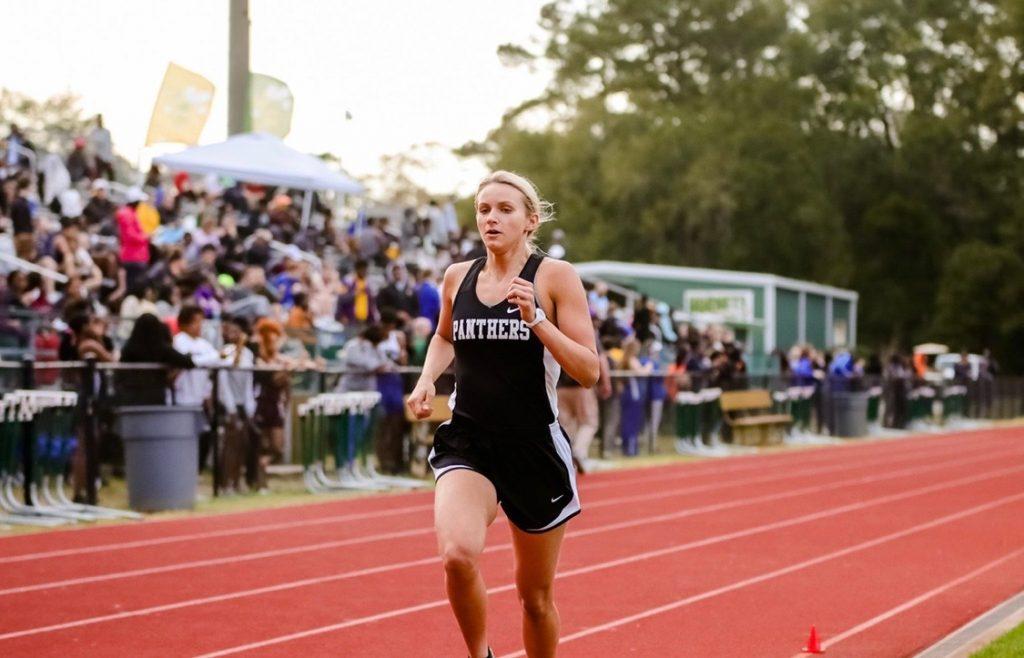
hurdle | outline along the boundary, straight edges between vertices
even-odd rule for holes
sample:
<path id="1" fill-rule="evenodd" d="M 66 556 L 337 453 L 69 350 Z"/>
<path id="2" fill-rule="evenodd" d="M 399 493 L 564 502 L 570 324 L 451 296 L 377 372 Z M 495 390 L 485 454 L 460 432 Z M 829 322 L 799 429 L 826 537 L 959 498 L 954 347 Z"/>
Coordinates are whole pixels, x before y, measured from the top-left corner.
<path id="1" fill-rule="evenodd" d="M 883 390 L 881 386 L 873 386 L 868 391 L 869 396 L 868 400 L 867 415 L 869 433 L 874 434 L 878 433 L 881 428 L 881 402 Z"/>
<path id="2" fill-rule="evenodd" d="M 942 391 L 942 417 L 943 423 L 964 418 L 966 409 L 966 403 L 967 387 L 962 385 L 945 386 Z"/>
<path id="3" fill-rule="evenodd" d="M 357 481 L 368 481 L 375 485 L 382 485 L 387 488 L 400 488 L 415 489 L 427 486 L 426 482 L 416 479 L 380 474 L 367 457 L 373 446 L 374 429 L 378 405 L 381 398 L 380 393 L 349 393 L 348 396 L 355 396 L 355 400 L 347 415 L 343 415 L 343 420 L 347 421 L 346 432 L 346 444 L 350 447 L 346 469 L 349 476 Z M 354 445 L 358 447 L 358 455 L 353 455 L 350 449 Z"/>
<path id="4" fill-rule="evenodd" d="M 913 389 L 908 396 L 909 416 L 908 427 L 915 431 L 939 431 L 935 423 L 937 414 L 935 409 L 936 395 L 935 389 L 929 386 L 922 386 Z M 937 415 L 941 417 L 941 412 Z"/>
<path id="5" fill-rule="evenodd" d="M 142 515 L 132 512 L 76 503 L 69 500 L 64 489 L 64 473 L 78 445 L 74 432 L 74 419 L 79 394 L 73 392 L 20 389 L 3 395 L 0 405 L 0 509 L 3 513 L 0 523 L 51 527 L 75 522 L 117 518 L 142 519 Z M 26 448 L 31 457 L 29 474 L 22 474 L 24 464 L 18 457 Z M 23 489 L 25 502 L 20 502 L 14 490 L 19 486 Z"/>
<path id="6" fill-rule="evenodd" d="M 677 454 L 707 457 L 727 456 L 730 452 L 730 448 L 721 443 L 719 436 L 721 414 L 717 404 L 722 390 L 714 387 L 695 392 L 678 392 L 675 399 L 675 413 L 676 437 L 674 443 Z"/>
<path id="7" fill-rule="evenodd" d="M 70 519 L 60 518 L 38 513 L 29 506 L 20 504 L 15 498 L 14 487 L 20 476 L 20 444 L 21 424 L 28 415 L 22 410 L 18 397 L 11 393 L 6 393 L 0 400 L 0 523 L 11 525 L 26 525 L 42 527 L 54 527 L 74 522 Z"/>
<path id="8" fill-rule="evenodd" d="M 349 468 L 349 453 L 354 461 L 357 449 L 347 421 L 348 412 L 360 403 L 366 404 L 372 401 L 358 394 L 335 394 L 323 393 L 312 398 L 298 408 L 299 413 L 303 460 L 303 479 L 308 491 L 312 493 L 324 493 L 341 490 L 381 490 L 386 487 L 353 476 L 353 469 Z M 336 477 L 331 477 L 326 471 L 327 451 L 333 452 Z M 352 446 L 348 445 L 351 438 Z"/>
<path id="9" fill-rule="evenodd" d="M 60 392 L 58 403 L 43 406 L 34 422 L 37 435 L 36 450 L 40 475 L 33 480 L 39 483 L 35 494 L 41 495 L 41 503 L 48 507 L 90 515 L 98 519 L 123 519 L 142 520 L 145 516 L 136 512 L 73 502 L 68 499 L 65 490 L 64 472 L 74 453 L 80 447 L 74 429 L 75 416 L 78 397 L 76 393 Z"/>
<path id="10" fill-rule="evenodd" d="M 698 393 L 680 392 L 675 397 L 675 448 L 677 453 L 686 455 L 697 454 L 702 454 L 705 447 L 702 440 L 698 438 L 700 433 L 700 409 L 701 397 Z"/>
<path id="11" fill-rule="evenodd" d="M 394 488 L 424 488 L 428 483 L 418 479 L 381 475 L 367 459 L 372 444 L 375 410 L 380 400 L 380 394 L 375 392 L 350 392 L 346 393 L 326 393 L 315 396 L 299 407 L 300 427 L 305 485 L 310 492 L 323 493 L 338 490 L 384 490 Z M 325 471 L 328 454 L 333 456 L 336 474 L 332 477 Z"/>
<path id="12" fill-rule="evenodd" d="M 785 440 L 785 444 L 798 445 L 819 445 L 841 443 L 842 439 L 815 434 L 812 430 L 812 424 L 814 405 L 814 398 L 817 393 L 816 386 L 793 386 L 786 389 L 785 394 L 789 400 L 791 413 L 794 420 L 790 433 Z"/>

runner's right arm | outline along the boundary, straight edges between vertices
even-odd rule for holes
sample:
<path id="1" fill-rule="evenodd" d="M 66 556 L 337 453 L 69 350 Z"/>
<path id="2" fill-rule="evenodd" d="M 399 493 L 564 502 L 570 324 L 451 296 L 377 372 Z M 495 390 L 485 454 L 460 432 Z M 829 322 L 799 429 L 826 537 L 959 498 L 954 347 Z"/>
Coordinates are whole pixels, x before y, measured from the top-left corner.
<path id="1" fill-rule="evenodd" d="M 445 272 L 441 296 L 442 302 L 436 331 L 429 344 L 422 372 L 414 389 L 406 402 L 410 409 L 419 419 L 429 417 L 431 410 L 431 402 L 435 394 L 434 382 L 451 364 L 454 358 L 454 346 L 452 342 L 452 309 L 455 294 L 468 270 L 470 262 L 452 264 Z"/>

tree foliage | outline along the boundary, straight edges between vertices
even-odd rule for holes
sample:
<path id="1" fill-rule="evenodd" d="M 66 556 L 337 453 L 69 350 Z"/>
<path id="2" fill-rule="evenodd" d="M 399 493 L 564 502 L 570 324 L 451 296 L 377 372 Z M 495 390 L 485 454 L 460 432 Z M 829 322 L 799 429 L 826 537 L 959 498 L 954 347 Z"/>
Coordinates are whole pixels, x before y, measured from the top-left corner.
<path id="1" fill-rule="evenodd" d="M 95 115 L 85 115 L 79 104 L 79 97 L 70 93 L 57 94 L 42 100 L 38 100 L 22 93 L 0 87 L 0 123 L 5 129 L 12 125 L 17 126 L 32 144 L 38 157 L 48 153 L 66 154 L 71 149 L 74 138 L 87 136 L 94 125 Z M 118 179 L 132 181 L 138 179 L 141 175 L 127 158 L 118 153 L 116 140 L 113 167 Z"/>
<path id="2" fill-rule="evenodd" d="M 582 5 L 576 0 L 556 0 L 544 7 L 539 18 L 547 38 L 537 52 L 513 43 L 498 49 L 510 64 L 544 62 L 555 71 L 549 90 L 509 112 L 483 142 L 467 145 L 462 153 L 482 155 L 490 166 L 517 170 L 529 175 L 555 204 L 574 259 L 609 258 L 763 271 L 851 287 L 861 292 L 861 341 L 878 346 L 905 345 L 940 335 L 959 344 L 981 345 L 978 324 L 953 322 L 954 281 L 973 258 L 1019 253 L 1024 246 L 1024 213 L 1020 209 L 1024 162 L 1024 8 L 1018 0 L 601 0 Z M 981 295 L 986 319 L 1010 315 L 1001 296 Z M 1011 327 L 999 324 L 984 340 L 1002 347 Z"/>
<path id="3" fill-rule="evenodd" d="M 11 124 L 17 125 L 36 146 L 46 151 L 64 151 L 75 137 L 83 135 L 87 132 L 87 118 L 83 117 L 78 97 L 71 94 L 59 94 L 41 101 L 11 90 L 0 88 L 0 122 L 6 127 Z"/>
<path id="4" fill-rule="evenodd" d="M 1003 366 L 1018 371 L 1024 369 L 1024 354 L 1020 349 L 1024 336 L 1024 260 L 1012 249 L 976 241 L 957 246 L 950 257 L 938 290 L 938 313 L 935 319 L 935 333 L 941 338 L 950 341 L 955 347 L 975 351 L 990 347 L 1000 356 Z"/>
<path id="5" fill-rule="evenodd" d="M 424 204 L 430 199 L 430 194 L 413 179 L 424 170 L 425 164 L 422 159 L 408 152 L 394 154 L 385 155 L 380 158 L 379 174 L 368 178 L 366 182 L 374 194 L 375 198 L 388 203 L 413 206 Z"/>

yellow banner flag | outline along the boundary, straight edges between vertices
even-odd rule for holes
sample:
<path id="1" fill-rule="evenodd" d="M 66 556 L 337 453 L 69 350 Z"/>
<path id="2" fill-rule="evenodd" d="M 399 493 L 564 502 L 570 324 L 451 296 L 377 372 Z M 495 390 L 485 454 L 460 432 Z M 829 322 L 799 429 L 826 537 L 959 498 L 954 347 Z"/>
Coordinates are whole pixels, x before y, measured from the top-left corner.
<path id="1" fill-rule="evenodd" d="M 290 131 L 293 105 L 293 97 L 287 85 L 282 81 L 267 75 L 251 73 L 250 81 L 251 131 L 265 132 L 284 139 Z"/>
<path id="2" fill-rule="evenodd" d="M 153 111 L 146 141 L 147 146 L 156 143 L 169 142 L 193 145 L 197 144 L 210 112 L 215 88 L 211 82 L 202 76 L 179 66 L 169 62 Z"/>

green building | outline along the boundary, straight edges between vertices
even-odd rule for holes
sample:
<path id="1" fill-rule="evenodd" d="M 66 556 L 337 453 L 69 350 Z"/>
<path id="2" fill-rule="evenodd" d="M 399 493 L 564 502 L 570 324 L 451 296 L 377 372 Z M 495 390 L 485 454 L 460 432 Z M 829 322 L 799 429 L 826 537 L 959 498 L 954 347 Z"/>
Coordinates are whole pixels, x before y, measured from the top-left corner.
<path id="1" fill-rule="evenodd" d="M 678 312 L 676 316 L 699 325 L 716 323 L 728 326 L 747 347 L 751 372 L 766 372 L 774 369 L 770 356 L 776 348 L 786 351 L 794 344 L 810 344 L 822 349 L 855 346 L 858 293 L 853 291 L 769 274 L 609 261 L 577 263 L 575 268 L 586 282 L 605 281 L 616 291 L 628 297 L 645 294 L 652 300 L 664 302 Z"/>

